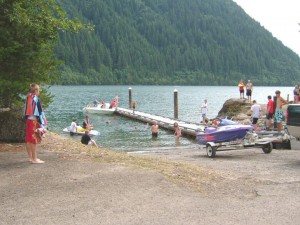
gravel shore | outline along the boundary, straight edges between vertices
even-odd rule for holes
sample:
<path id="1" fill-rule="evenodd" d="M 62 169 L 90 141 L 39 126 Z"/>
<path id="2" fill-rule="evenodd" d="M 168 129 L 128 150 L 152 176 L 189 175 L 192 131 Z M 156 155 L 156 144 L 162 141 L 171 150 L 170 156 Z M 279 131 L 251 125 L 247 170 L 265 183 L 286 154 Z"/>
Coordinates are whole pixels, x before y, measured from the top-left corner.
<path id="1" fill-rule="evenodd" d="M 196 145 L 188 149 L 177 149 L 140 154 L 119 154 L 109 151 L 92 149 L 62 138 L 50 132 L 39 147 L 39 157 L 47 163 L 38 165 L 29 163 L 27 159 L 24 144 L 0 143 L 0 194 L 1 198 L 0 211 L 0 225 L 19 224 L 29 225 L 40 224 L 140 224 L 218 224 L 222 225 L 245 224 L 253 225 L 264 224 L 280 225 L 285 224 L 299 224 L 300 218 L 300 150 L 273 150 L 271 154 L 264 154 L 261 149 L 250 149 L 233 151 L 219 152 L 216 159 L 207 158 L 204 150 L 200 150 Z"/>

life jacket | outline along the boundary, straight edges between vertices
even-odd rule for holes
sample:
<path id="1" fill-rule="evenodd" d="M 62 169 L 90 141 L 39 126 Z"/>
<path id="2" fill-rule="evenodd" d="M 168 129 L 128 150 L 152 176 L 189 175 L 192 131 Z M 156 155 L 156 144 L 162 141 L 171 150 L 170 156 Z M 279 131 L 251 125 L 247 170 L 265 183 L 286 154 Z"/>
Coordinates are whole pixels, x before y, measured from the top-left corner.
<path id="1" fill-rule="evenodd" d="M 25 116 L 34 115 L 35 110 L 36 106 L 36 102 L 34 100 L 35 94 L 33 93 L 28 92 L 26 101 L 25 106 Z"/>
<path id="2" fill-rule="evenodd" d="M 244 90 L 244 82 L 240 82 L 239 85 L 238 85 L 240 90 Z"/>

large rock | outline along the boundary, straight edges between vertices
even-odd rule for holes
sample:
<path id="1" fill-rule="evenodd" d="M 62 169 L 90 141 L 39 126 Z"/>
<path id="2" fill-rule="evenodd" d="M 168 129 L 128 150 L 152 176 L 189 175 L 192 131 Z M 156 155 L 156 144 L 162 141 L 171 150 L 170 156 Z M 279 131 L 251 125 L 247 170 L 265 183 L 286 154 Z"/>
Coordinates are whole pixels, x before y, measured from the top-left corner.
<path id="1" fill-rule="evenodd" d="M 22 117 L 22 113 L 19 111 L 15 112 L 8 109 L 4 110 L 0 110 L 0 141 L 7 142 L 25 142 L 25 136 L 26 122 Z"/>
<path id="2" fill-rule="evenodd" d="M 251 112 L 250 107 L 251 109 L 251 104 L 245 99 L 238 99 L 230 98 L 232 99 L 228 99 L 223 105 L 222 109 L 219 111 L 218 116 L 223 118 L 226 117 L 230 118 L 234 117 L 238 117 L 236 116 L 239 115 L 244 118 L 240 118 L 242 119 L 247 119 L 244 117 L 249 116 L 251 116 Z"/>

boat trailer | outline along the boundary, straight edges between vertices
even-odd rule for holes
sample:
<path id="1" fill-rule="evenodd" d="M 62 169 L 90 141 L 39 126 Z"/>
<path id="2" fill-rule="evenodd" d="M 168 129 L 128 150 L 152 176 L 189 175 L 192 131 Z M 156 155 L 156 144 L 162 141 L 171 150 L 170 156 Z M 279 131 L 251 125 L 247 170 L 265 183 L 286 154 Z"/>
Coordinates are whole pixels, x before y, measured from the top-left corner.
<path id="1" fill-rule="evenodd" d="M 204 146 L 203 144 L 203 148 L 206 148 L 207 157 L 212 158 L 216 157 L 216 152 L 218 151 L 239 150 L 249 148 L 261 148 L 264 153 L 267 154 L 271 153 L 273 149 L 273 145 L 277 144 L 275 143 L 280 143 L 289 142 L 290 138 L 291 138 L 289 134 L 284 130 L 283 132 L 268 132 L 266 131 L 262 132 L 248 131 L 246 135 L 243 139 L 240 139 L 232 141 L 219 143 L 211 142 L 207 142 Z"/>

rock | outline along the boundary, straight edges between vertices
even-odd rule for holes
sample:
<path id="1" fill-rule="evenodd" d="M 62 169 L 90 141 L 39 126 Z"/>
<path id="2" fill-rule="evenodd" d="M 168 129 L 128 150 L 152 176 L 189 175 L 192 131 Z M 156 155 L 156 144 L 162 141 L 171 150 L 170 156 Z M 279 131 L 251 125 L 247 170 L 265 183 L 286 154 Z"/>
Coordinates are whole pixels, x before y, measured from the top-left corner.
<path id="1" fill-rule="evenodd" d="M 240 114 L 248 114 L 251 107 L 251 104 L 246 101 L 248 100 L 244 99 L 236 99 L 232 98 L 232 99 L 227 100 L 223 105 L 222 109 L 219 111 L 218 116 L 219 117 L 225 118 L 226 117 L 230 118 L 235 117 Z M 250 114 L 251 116 L 251 112 L 250 110 Z"/>

